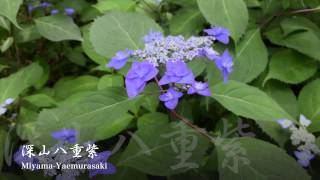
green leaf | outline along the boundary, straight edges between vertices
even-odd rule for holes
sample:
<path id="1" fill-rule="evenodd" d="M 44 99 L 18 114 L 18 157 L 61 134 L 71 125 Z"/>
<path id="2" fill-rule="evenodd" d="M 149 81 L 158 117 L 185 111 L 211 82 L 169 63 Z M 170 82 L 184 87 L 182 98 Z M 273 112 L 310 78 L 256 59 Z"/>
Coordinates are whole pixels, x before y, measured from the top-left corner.
<path id="1" fill-rule="evenodd" d="M 89 38 L 89 29 L 91 25 L 92 24 L 90 24 L 83 27 L 82 26 L 83 39 L 82 43 L 82 47 L 85 53 L 90 59 L 98 64 L 105 66 L 105 65 L 107 62 L 107 58 L 104 57 L 100 55 L 95 52 L 91 42 Z"/>
<path id="2" fill-rule="evenodd" d="M 205 22 L 199 10 L 194 8 L 186 8 L 177 12 L 177 14 L 173 16 L 169 23 L 169 26 L 171 34 L 176 35 L 182 35 L 186 37 L 189 37 L 194 34 L 197 34 L 202 30 L 204 22 Z"/>
<path id="3" fill-rule="evenodd" d="M 188 64 L 188 66 L 192 71 L 194 75 L 195 76 L 199 76 L 206 68 L 208 63 L 207 61 L 209 60 L 205 59 L 198 59 L 188 62 L 187 66 Z"/>
<path id="4" fill-rule="evenodd" d="M 22 43 L 31 41 L 41 38 L 41 36 L 37 29 L 35 25 L 26 25 L 21 27 L 23 28 L 23 29 L 19 31 L 14 34 L 15 35 L 15 39 L 17 43 Z"/>
<path id="5" fill-rule="evenodd" d="M 149 113 L 144 115 L 139 118 L 137 125 L 139 130 L 141 130 L 145 128 L 149 128 L 151 126 L 160 126 L 169 122 L 168 115 L 162 113 L 156 112 L 152 112 L 154 113 Z"/>
<path id="6" fill-rule="evenodd" d="M 11 29 L 9 20 L 5 19 L 4 17 L 0 16 L 0 27 L 1 27 L 5 29 L 10 32 Z"/>
<path id="7" fill-rule="evenodd" d="M 2 127 L 0 127 L 0 148 L 1 146 L 0 151 L 0 170 L 2 169 L 3 163 L 4 154 L 5 144 L 6 144 L 5 142 L 8 134 L 6 130 Z"/>
<path id="8" fill-rule="evenodd" d="M 271 42 L 275 44 L 283 46 L 294 49 L 299 52 L 309 56 L 320 61 L 320 52 L 318 48 L 320 45 L 320 31 L 318 27 L 313 23 L 309 20 L 305 18 L 301 18 L 295 17 L 297 18 L 286 19 L 281 22 L 280 26 L 276 26 L 268 31 L 266 35 Z"/>
<path id="9" fill-rule="evenodd" d="M 95 92 L 85 96 L 75 104 L 66 104 L 54 109 L 48 109 L 41 111 L 36 122 L 35 132 L 31 140 L 34 144 L 39 145 L 43 144 L 50 145 L 54 144 L 55 142 L 50 136 L 51 133 L 62 128 L 73 128 L 79 130 L 79 143 L 98 140 L 107 139 L 117 134 L 127 127 L 133 118 L 133 117 L 126 112 L 132 107 L 136 100 L 140 98 L 141 96 L 129 99 L 124 89 L 122 88 L 109 88 L 102 91 Z"/>
<path id="10" fill-rule="evenodd" d="M 297 99 L 294 93 L 288 85 L 275 81 L 269 81 L 264 87 L 264 91 L 282 107 L 287 112 L 294 117 L 298 117 L 299 112 L 298 109 L 298 104 Z"/>
<path id="11" fill-rule="evenodd" d="M 93 76 L 80 76 L 76 78 L 64 78 L 60 80 L 56 83 L 54 87 L 55 93 L 55 97 L 58 99 L 64 99 L 74 94 L 79 92 L 88 91 L 97 90 L 98 78 Z"/>
<path id="12" fill-rule="evenodd" d="M 97 86 L 98 90 L 102 90 L 108 87 L 123 87 L 124 85 L 124 80 L 123 76 L 119 75 L 106 75 L 100 78 Z"/>
<path id="13" fill-rule="evenodd" d="M 285 179 L 296 180 L 310 180 L 311 178 L 303 168 L 291 157 L 283 150 L 279 148 L 272 144 L 259 140 L 251 138 L 239 138 L 237 139 L 226 139 L 219 145 L 217 149 L 219 165 L 219 175 L 221 180 L 227 180 L 240 179 L 238 178 L 249 180 L 281 180 Z M 233 154 L 230 156 L 231 152 Z"/>
<path id="14" fill-rule="evenodd" d="M 247 83 L 258 77 L 265 69 L 267 65 L 268 61 L 268 52 L 266 47 L 264 43 L 261 38 L 260 29 L 254 29 L 249 31 L 248 31 L 244 37 L 240 42 L 240 43 L 236 45 L 236 52 L 234 70 L 231 74 L 230 79 L 239 81 Z"/>
<path id="15" fill-rule="evenodd" d="M 11 75 L 9 77 L 0 79 L 0 102 L 4 102 L 6 99 L 11 98 L 17 98 L 20 93 L 21 93 L 27 88 L 35 84 L 41 78 L 43 71 L 41 67 L 38 63 L 34 63 L 30 65 L 19 70 L 18 72 Z"/>
<path id="16" fill-rule="evenodd" d="M 279 80 L 283 82 L 293 84 L 297 84 L 302 82 L 308 79 L 314 75 L 316 73 L 317 69 L 317 62 L 310 58 L 294 51 L 292 50 L 285 50 L 275 53 L 270 61 L 269 72 L 264 82 L 268 81 L 270 79 L 274 79 Z"/>
<path id="17" fill-rule="evenodd" d="M 132 50 L 137 49 L 144 47 L 143 37 L 151 31 L 161 31 L 161 28 L 150 18 L 141 14 L 135 13 L 113 11 L 105 14 L 104 16 L 100 17 L 94 21 L 90 29 L 90 39 L 93 46 L 96 52 L 103 56 L 110 58 L 114 56 L 118 50 L 124 50 L 127 48 Z"/>
<path id="18" fill-rule="evenodd" d="M 28 96 L 23 99 L 34 105 L 38 107 L 51 107 L 57 104 L 55 100 L 51 97 L 47 95 L 43 94 L 35 94 Z"/>
<path id="19" fill-rule="evenodd" d="M 13 37 L 8 37 L 2 44 L 0 50 L 1 48 L 1 52 L 4 52 L 10 48 L 13 43 L 14 40 Z"/>
<path id="20" fill-rule="evenodd" d="M 231 35 L 235 42 L 237 42 L 245 31 L 247 26 L 249 17 L 248 12 L 246 5 L 243 0 L 236 0 L 238 1 L 230 0 L 198 0 L 198 3 L 200 10 L 209 23 L 214 26 L 222 26 L 229 29 L 231 33 Z"/>
<path id="21" fill-rule="evenodd" d="M 312 123 L 309 127 L 311 132 L 319 132 L 320 130 L 320 84 L 320 80 L 318 79 L 311 82 L 304 87 L 301 91 L 299 95 L 298 101 L 299 107 L 301 114 L 305 115 L 306 117 L 312 121 Z"/>
<path id="22" fill-rule="evenodd" d="M 104 13 L 109 10 L 118 10 L 127 11 L 134 8 L 135 4 L 135 2 L 131 0 L 99 0 L 98 3 L 93 6 L 94 7 L 100 11 L 102 13 Z"/>
<path id="23" fill-rule="evenodd" d="M 284 118 L 293 120 L 295 119 L 291 116 L 284 110 L 271 98 L 265 93 L 257 88 L 238 82 L 230 81 L 226 84 L 224 83 L 220 83 L 210 88 L 213 93 L 212 97 L 215 99 L 227 109 L 237 115 L 252 119 L 256 121 L 263 129 L 266 133 L 274 139 L 280 144 L 284 143 L 283 142 L 283 132 L 279 127 L 276 121 L 279 119 Z"/>
<path id="24" fill-rule="evenodd" d="M 82 39 L 79 27 L 73 22 L 72 18 L 67 16 L 61 15 L 56 15 L 52 16 L 48 16 L 42 17 L 35 19 L 36 26 L 40 34 L 44 37 L 52 41 L 74 40 L 82 41 Z"/>
<path id="25" fill-rule="evenodd" d="M 0 7 L 1 7 L 0 11 L 0 15 L 1 15 L 9 19 L 16 27 L 20 28 L 20 27 L 17 22 L 16 17 L 18 13 L 19 8 L 23 1 L 21 0 L 0 0 Z"/>
<path id="26" fill-rule="evenodd" d="M 179 142 L 185 138 L 191 141 L 195 141 L 189 143 L 196 143 L 196 146 L 188 152 L 191 152 L 191 156 L 187 160 L 186 162 L 191 162 L 199 165 L 208 147 L 208 140 L 198 134 L 193 130 L 188 127 L 184 124 L 180 122 L 181 123 L 167 123 L 163 124 L 155 123 L 149 124 L 148 128 L 143 128 L 138 130 L 131 139 L 128 146 L 124 152 L 122 157 L 118 164 L 120 166 L 126 166 L 131 167 L 148 174 L 154 175 L 165 176 L 180 173 L 185 171 L 189 169 L 189 168 L 185 166 L 175 169 L 173 167 L 181 162 L 178 157 L 181 153 L 179 152 L 181 151 L 175 152 L 171 144 L 178 144 L 178 148 L 180 149 Z M 166 137 L 164 136 L 169 134 L 173 133 L 174 137 Z M 180 132 L 185 132 L 187 136 L 183 136 Z M 146 148 L 141 149 L 140 145 Z"/>

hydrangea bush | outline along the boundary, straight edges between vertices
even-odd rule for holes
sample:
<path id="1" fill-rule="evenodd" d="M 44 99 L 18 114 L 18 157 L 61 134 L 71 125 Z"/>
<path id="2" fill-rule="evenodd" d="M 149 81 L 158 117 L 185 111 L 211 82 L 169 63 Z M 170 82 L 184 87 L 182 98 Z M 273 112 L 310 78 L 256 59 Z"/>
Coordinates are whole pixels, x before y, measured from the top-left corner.
<path id="1" fill-rule="evenodd" d="M 319 78 L 320 42 L 320 0 L 97 0 L 0 0 L 0 179 L 55 179 L 59 180 L 90 179 L 152 180 L 157 179 L 212 179 L 227 180 L 242 179 L 273 180 L 319 180 L 320 130 L 320 82 Z M 63 169 L 60 165 L 75 167 L 79 165 L 87 168 Z M 106 169 L 93 168 L 100 163 L 106 165 Z M 39 168 L 47 164 L 56 166 L 53 168 Z"/>

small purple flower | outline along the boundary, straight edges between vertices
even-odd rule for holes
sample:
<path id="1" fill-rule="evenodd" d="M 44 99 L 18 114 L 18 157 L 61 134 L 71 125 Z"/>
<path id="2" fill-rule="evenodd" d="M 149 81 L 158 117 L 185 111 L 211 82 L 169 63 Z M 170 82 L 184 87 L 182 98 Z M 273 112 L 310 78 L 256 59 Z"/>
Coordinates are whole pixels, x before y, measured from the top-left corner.
<path id="1" fill-rule="evenodd" d="M 7 112 L 7 108 L 6 108 L 2 106 L 0 106 L 0 116 L 6 113 Z"/>
<path id="2" fill-rule="evenodd" d="M 168 61 L 166 64 L 166 71 L 164 76 L 160 79 L 159 84 L 159 85 L 163 85 L 171 83 L 188 84 L 192 84 L 194 81 L 194 76 L 192 72 L 192 70 L 187 67 L 187 64 L 182 61 L 178 60 L 179 61 Z"/>
<path id="3" fill-rule="evenodd" d="M 177 91 L 172 88 L 171 88 L 169 89 L 168 89 L 166 93 L 159 96 L 159 99 L 163 102 L 165 102 L 165 106 L 169 109 L 171 110 L 175 109 L 176 105 L 177 106 L 179 99 L 179 98 L 183 96 L 183 93 Z"/>
<path id="4" fill-rule="evenodd" d="M 94 165 L 92 164 L 102 164 L 106 165 L 106 168 L 104 169 L 95 169 L 89 170 L 89 177 L 91 178 L 99 174 L 107 175 L 108 174 L 114 174 L 116 171 L 116 167 L 112 164 L 108 162 L 107 161 L 111 155 L 111 152 L 109 151 L 103 151 L 105 152 L 98 153 L 97 156 L 92 159 L 91 158 L 88 162 L 88 164 Z"/>
<path id="5" fill-rule="evenodd" d="M 292 126 L 293 124 L 293 122 L 289 120 L 285 119 L 281 119 L 277 120 L 277 123 L 284 129 L 286 129 Z"/>
<path id="6" fill-rule="evenodd" d="M 310 162 L 315 156 L 308 150 L 304 150 L 306 151 L 295 151 L 294 153 L 297 159 L 298 159 L 298 163 L 303 167 L 308 167 L 310 163 Z"/>
<path id="7" fill-rule="evenodd" d="M 209 35 L 214 37 L 220 42 L 224 44 L 228 44 L 229 42 L 230 31 L 228 29 L 221 27 L 213 27 L 210 29 L 205 29 L 204 31 Z"/>
<path id="8" fill-rule="evenodd" d="M 117 70 L 121 69 L 127 62 L 132 53 L 132 51 L 131 51 L 127 49 L 123 51 L 118 51 L 116 54 L 107 65 L 107 67 L 113 68 Z"/>
<path id="9" fill-rule="evenodd" d="M 145 86 L 147 81 L 151 80 L 153 78 L 158 74 L 159 70 L 155 67 L 151 63 L 147 61 L 140 62 L 134 61 L 131 68 L 126 76 L 125 82 L 126 86 L 127 93 L 129 97 L 133 97 L 138 95 L 138 94 L 142 92 Z"/>
<path id="10" fill-rule="evenodd" d="M 229 53 L 228 49 L 226 49 L 223 54 L 222 56 L 216 58 L 215 60 L 217 68 L 223 73 L 224 78 L 224 82 L 227 82 L 229 78 L 229 74 L 232 72 L 233 68 L 233 59 L 231 55 Z"/>
<path id="11" fill-rule="evenodd" d="M 27 6 L 27 10 L 30 15 L 36 7 L 35 8 L 32 4 L 28 4 Z"/>
<path id="12" fill-rule="evenodd" d="M 33 156 L 29 158 L 28 156 L 23 156 L 22 152 L 23 148 L 23 146 L 20 146 L 19 148 L 14 154 L 13 158 L 16 163 L 20 166 L 22 166 L 22 163 L 32 163 L 36 162 L 36 158 Z"/>
<path id="13" fill-rule="evenodd" d="M 56 132 L 51 133 L 51 136 L 55 139 L 63 142 L 67 142 L 72 144 L 76 143 L 77 139 L 78 133 L 75 129 L 66 129 L 64 128 L 58 131 L 54 131 Z"/>
<path id="14" fill-rule="evenodd" d="M 46 8 L 51 6 L 51 4 L 47 2 L 43 2 L 39 4 L 39 7 L 42 8 Z"/>
<path id="15" fill-rule="evenodd" d="M 188 90 L 188 94 L 195 94 L 195 93 L 199 94 L 203 96 L 211 96 L 211 93 L 208 87 L 208 83 L 198 82 L 194 82 L 190 88 Z"/>
<path id="16" fill-rule="evenodd" d="M 75 13 L 75 9 L 71 8 L 65 8 L 64 11 L 67 15 L 71 15 Z"/>
<path id="17" fill-rule="evenodd" d="M 219 54 L 214 50 L 211 48 L 204 48 L 202 54 L 203 52 L 203 56 L 204 54 L 208 59 L 213 60 L 217 59 Z"/>
<path id="18" fill-rule="evenodd" d="M 162 40 L 163 38 L 163 34 L 160 32 L 150 32 L 148 35 L 144 36 L 144 43 L 150 43 L 157 40 Z"/>
<path id="19" fill-rule="evenodd" d="M 59 10 L 55 9 L 51 10 L 50 14 L 51 12 L 51 15 L 55 15 L 59 13 Z"/>

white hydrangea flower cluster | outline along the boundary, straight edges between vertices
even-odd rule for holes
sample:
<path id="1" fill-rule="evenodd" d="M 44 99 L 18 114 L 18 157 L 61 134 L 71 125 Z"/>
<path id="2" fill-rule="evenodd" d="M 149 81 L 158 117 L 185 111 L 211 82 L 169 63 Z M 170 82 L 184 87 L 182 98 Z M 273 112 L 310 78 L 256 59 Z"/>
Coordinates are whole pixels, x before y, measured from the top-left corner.
<path id="1" fill-rule="evenodd" d="M 290 139 L 292 144 L 293 145 L 297 147 L 297 151 L 295 151 L 295 156 L 297 157 L 298 161 L 303 167 L 307 167 L 312 159 L 313 159 L 315 155 L 319 155 L 320 151 L 319 147 L 315 144 L 316 139 L 314 135 L 312 133 L 308 132 L 307 128 L 311 123 L 311 121 L 307 119 L 304 115 L 300 115 L 299 124 L 301 125 L 297 127 L 291 120 L 284 119 L 280 119 L 279 118 L 278 123 L 281 127 L 285 129 L 289 129 L 291 133 Z"/>

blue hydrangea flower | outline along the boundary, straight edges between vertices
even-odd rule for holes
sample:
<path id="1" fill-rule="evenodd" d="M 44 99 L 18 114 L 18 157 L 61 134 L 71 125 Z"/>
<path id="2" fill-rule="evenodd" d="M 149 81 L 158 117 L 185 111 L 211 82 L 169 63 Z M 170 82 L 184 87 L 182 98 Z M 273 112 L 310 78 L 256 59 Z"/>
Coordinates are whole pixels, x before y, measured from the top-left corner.
<path id="1" fill-rule="evenodd" d="M 9 98 L 5 100 L 4 104 L 7 106 L 12 104 L 15 100 L 14 98 Z"/>
<path id="2" fill-rule="evenodd" d="M 19 148 L 14 154 L 13 158 L 16 163 L 20 166 L 22 166 L 22 163 L 33 163 L 37 161 L 36 157 L 33 156 L 29 158 L 28 156 L 23 156 L 22 154 L 23 146 L 20 146 Z"/>
<path id="3" fill-rule="evenodd" d="M 35 8 L 32 4 L 28 4 L 27 6 L 27 10 L 30 15 L 36 7 Z"/>
<path id="4" fill-rule="evenodd" d="M 168 89 L 166 93 L 159 96 L 160 101 L 164 102 L 166 107 L 169 109 L 173 110 L 177 106 L 179 99 L 179 98 L 183 96 L 183 93 L 180 92 L 175 90 L 174 88 L 169 88 L 171 89 Z"/>
<path id="5" fill-rule="evenodd" d="M 54 10 L 51 10 L 50 14 L 53 15 L 60 13 L 58 12 L 60 11 L 56 9 L 52 9 Z"/>
<path id="6" fill-rule="evenodd" d="M 311 160 L 315 157 L 310 151 L 306 150 L 304 151 L 295 151 L 294 153 L 297 159 L 298 159 L 298 163 L 303 167 L 308 167 L 310 163 Z"/>
<path id="7" fill-rule="evenodd" d="M 211 93 L 208 87 L 208 83 L 198 82 L 194 82 L 190 88 L 188 90 L 188 94 L 195 94 L 195 93 L 199 94 L 203 96 L 211 96 Z"/>
<path id="8" fill-rule="evenodd" d="M 208 58 L 208 59 L 213 60 L 217 59 L 219 54 L 218 55 L 218 51 L 217 53 L 213 48 L 204 48 L 202 53 L 204 53 L 202 54 Z"/>
<path id="9" fill-rule="evenodd" d="M 228 29 L 221 27 L 212 27 L 212 28 L 204 30 L 207 34 L 214 37 L 220 42 L 224 44 L 228 44 L 229 42 L 230 31 Z"/>
<path id="10" fill-rule="evenodd" d="M 129 97 L 133 97 L 136 96 L 143 91 L 144 88 L 147 81 L 151 80 L 153 78 L 158 74 L 159 70 L 150 63 L 147 61 L 140 62 L 134 61 L 131 68 L 126 76 L 125 82 L 126 86 L 127 93 Z"/>
<path id="11" fill-rule="evenodd" d="M 116 54 L 107 65 L 107 67 L 113 68 L 117 70 L 121 69 L 126 64 L 128 60 L 131 55 L 132 51 L 131 51 L 127 49 L 123 51 L 118 51 Z"/>
<path id="12" fill-rule="evenodd" d="M 51 133 L 51 136 L 55 139 L 63 142 L 67 142 L 72 144 L 76 143 L 77 139 L 78 133 L 75 129 L 66 129 L 64 128 L 58 131 L 54 131 L 56 132 Z"/>
<path id="13" fill-rule="evenodd" d="M 187 67 L 187 64 L 182 61 L 178 60 L 179 61 L 168 61 L 166 64 L 166 71 L 164 76 L 160 79 L 159 84 L 159 85 L 163 85 L 171 83 L 188 84 L 192 84 L 194 81 L 194 76 L 192 72 L 192 70 Z"/>
<path id="14" fill-rule="evenodd" d="M 300 117 L 299 122 L 302 126 L 307 127 L 311 124 L 311 121 L 307 119 L 304 115 L 301 114 Z"/>
<path id="15" fill-rule="evenodd" d="M 71 8 L 65 8 L 64 11 L 67 15 L 71 15 L 75 13 L 75 9 Z"/>
<path id="16" fill-rule="evenodd" d="M 229 53 L 228 49 L 226 49 L 223 54 L 222 56 L 216 58 L 215 61 L 217 67 L 222 73 L 224 78 L 224 82 L 227 82 L 229 78 L 229 76 L 233 69 L 233 59 L 231 55 Z"/>
<path id="17" fill-rule="evenodd" d="M 158 41 L 163 39 L 163 34 L 160 32 L 150 32 L 148 35 L 144 36 L 144 43 L 150 43 L 154 41 Z"/>
<path id="18" fill-rule="evenodd" d="M 289 120 L 285 119 L 281 119 L 277 120 L 277 123 L 284 129 L 286 129 L 292 126 L 293 124 L 293 122 Z"/>
<path id="19" fill-rule="evenodd" d="M 52 5 L 48 2 L 43 2 L 39 4 L 39 7 L 44 8 L 50 7 Z"/>
<path id="20" fill-rule="evenodd" d="M 109 151 L 103 151 L 105 152 L 98 153 L 97 156 L 92 159 L 91 158 L 88 162 L 88 164 L 94 164 L 107 163 L 107 168 L 105 169 L 95 169 L 89 170 L 89 177 L 91 178 L 99 174 L 107 175 L 108 174 L 114 174 L 116 171 L 116 167 L 112 164 L 108 162 L 107 161 L 111 155 L 111 152 Z"/>

